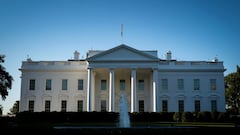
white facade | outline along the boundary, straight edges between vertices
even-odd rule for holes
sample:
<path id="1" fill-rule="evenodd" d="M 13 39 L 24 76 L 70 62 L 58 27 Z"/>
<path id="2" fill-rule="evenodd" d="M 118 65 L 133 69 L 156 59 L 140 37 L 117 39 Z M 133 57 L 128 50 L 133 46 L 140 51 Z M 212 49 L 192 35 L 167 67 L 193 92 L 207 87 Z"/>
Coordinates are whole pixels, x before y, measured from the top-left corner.
<path id="1" fill-rule="evenodd" d="M 150 112 L 160 112 L 165 111 L 169 112 L 188 111 L 192 112 L 197 111 L 211 111 L 215 110 L 221 112 L 225 112 L 224 73 L 225 70 L 222 62 L 217 60 L 213 61 L 180 61 L 172 60 L 171 55 L 171 51 L 167 53 L 166 59 L 159 59 L 156 50 L 152 51 L 141 51 L 122 44 L 109 50 L 103 51 L 90 50 L 87 54 L 87 59 L 79 59 L 79 53 L 75 51 L 73 60 L 63 61 L 33 61 L 31 60 L 23 61 L 20 70 L 22 72 L 21 79 L 21 88 L 20 111 L 32 111 L 36 112 L 47 111 L 70 111 L 74 112 L 81 111 L 100 111 L 119 112 L 119 102 L 121 93 L 125 94 L 127 99 L 129 112 L 137 112 L 141 111 Z"/>

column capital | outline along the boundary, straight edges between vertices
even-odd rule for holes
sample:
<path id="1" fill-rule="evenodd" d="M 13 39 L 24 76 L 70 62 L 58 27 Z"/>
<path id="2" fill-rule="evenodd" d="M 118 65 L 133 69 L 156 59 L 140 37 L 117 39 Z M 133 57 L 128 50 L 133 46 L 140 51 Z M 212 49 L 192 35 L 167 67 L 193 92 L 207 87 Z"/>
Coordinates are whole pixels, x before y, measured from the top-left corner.
<path id="1" fill-rule="evenodd" d="M 87 69 L 93 69 L 93 67 L 87 67 Z"/>
<path id="2" fill-rule="evenodd" d="M 111 71 L 115 69 L 115 67 L 109 67 L 110 72 Z"/>

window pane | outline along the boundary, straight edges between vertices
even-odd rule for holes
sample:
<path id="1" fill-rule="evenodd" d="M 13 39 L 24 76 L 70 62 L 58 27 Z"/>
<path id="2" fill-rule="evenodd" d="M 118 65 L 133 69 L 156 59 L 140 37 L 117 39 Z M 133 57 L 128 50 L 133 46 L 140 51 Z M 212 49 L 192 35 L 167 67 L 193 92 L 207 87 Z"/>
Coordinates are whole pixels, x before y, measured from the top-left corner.
<path id="1" fill-rule="evenodd" d="M 62 82 L 62 90 L 67 90 L 67 79 L 63 79 Z"/>
<path id="2" fill-rule="evenodd" d="M 144 90 L 144 80 L 138 80 L 138 89 L 140 90 Z"/>
<path id="3" fill-rule="evenodd" d="M 184 112 L 184 101 L 183 100 L 179 100 L 178 103 L 179 108 L 179 112 Z"/>
<path id="4" fill-rule="evenodd" d="M 50 112 L 50 100 L 46 100 L 45 103 L 45 112 Z"/>
<path id="5" fill-rule="evenodd" d="M 211 110 L 213 111 L 217 111 L 217 101 L 215 100 L 211 100 Z"/>
<path id="6" fill-rule="evenodd" d="M 107 88 L 106 80 L 101 80 L 101 90 L 106 90 Z"/>
<path id="7" fill-rule="evenodd" d="M 198 79 L 194 79 L 194 90 L 200 90 L 200 80 Z"/>
<path id="8" fill-rule="evenodd" d="M 179 90 L 183 90 L 184 88 L 184 80 L 182 79 L 178 79 L 178 88 Z"/>
<path id="9" fill-rule="evenodd" d="M 163 90 L 167 90 L 168 88 L 168 80 L 166 79 L 162 79 L 162 88 Z"/>
<path id="10" fill-rule="evenodd" d="M 51 90 L 51 81 L 52 80 L 48 79 L 46 81 L 46 90 Z"/>
<path id="11" fill-rule="evenodd" d="M 120 80 L 120 90 L 125 90 L 125 80 Z"/>
<path id="12" fill-rule="evenodd" d="M 78 112 L 82 112 L 83 110 L 83 100 L 78 100 L 78 106 L 77 104 L 78 108 Z"/>
<path id="13" fill-rule="evenodd" d="M 83 90 L 83 81 L 84 80 L 80 79 L 78 81 L 78 90 Z"/>
<path id="14" fill-rule="evenodd" d="M 35 101 L 31 100 L 29 102 L 29 110 L 30 112 L 34 112 L 34 102 Z"/>
<path id="15" fill-rule="evenodd" d="M 164 112 L 168 112 L 168 101 L 166 100 L 162 100 L 162 111 Z"/>
<path id="16" fill-rule="evenodd" d="M 66 100 L 62 100 L 61 103 L 61 110 L 62 112 L 66 112 L 67 108 L 67 101 Z"/>
<path id="17" fill-rule="evenodd" d="M 216 79 L 210 79 L 210 89 L 212 90 L 216 90 Z"/>
<path id="18" fill-rule="evenodd" d="M 106 100 L 101 100 L 101 112 L 105 112 L 106 110 Z"/>
<path id="19" fill-rule="evenodd" d="M 195 100 L 195 112 L 200 112 L 200 100 Z"/>
<path id="20" fill-rule="evenodd" d="M 139 100 L 139 112 L 144 112 L 144 100 Z"/>
<path id="21" fill-rule="evenodd" d="M 29 86 L 29 90 L 35 90 L 35 80 L 33 79 L 31 79 L 29 83 L 30 83 Z"/>

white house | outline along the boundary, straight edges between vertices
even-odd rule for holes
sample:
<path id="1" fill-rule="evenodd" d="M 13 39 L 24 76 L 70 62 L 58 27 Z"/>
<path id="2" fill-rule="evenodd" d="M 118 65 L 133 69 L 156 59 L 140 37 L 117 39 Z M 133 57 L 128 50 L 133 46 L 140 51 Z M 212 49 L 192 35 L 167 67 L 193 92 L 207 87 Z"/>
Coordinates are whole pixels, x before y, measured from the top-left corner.
<path id="1" fill-rule="evenodd" d="M 21 86 L 20 111 L 32 111 L 36 112 L 47 111 L 67 111 L 71 112 L 86 111 L 101 111 L 118 112 L 120 96 L 123 92 L 126 96 L 129 112 L 184 112 L 188 111 L 192 112 L 207 111 L 214 111 L 225 112 L 224 74 L 225 69 L 222 62 L 215 59 L 212 61 L 179 61 L 171 59 L 171 51 L 167 52 L 166 59 L 161 59 L 157 57 L 157 50 L 142 51 L 123 44 L 105 51 L 93 50 L 89 50 L 85 59 L 79 59 L 79 54 L 76 50 L 74 54 L 74 59 L 63 61 L 33 61 L 30 59 L 23 61 L 20 69 L 21 73 Z"/>

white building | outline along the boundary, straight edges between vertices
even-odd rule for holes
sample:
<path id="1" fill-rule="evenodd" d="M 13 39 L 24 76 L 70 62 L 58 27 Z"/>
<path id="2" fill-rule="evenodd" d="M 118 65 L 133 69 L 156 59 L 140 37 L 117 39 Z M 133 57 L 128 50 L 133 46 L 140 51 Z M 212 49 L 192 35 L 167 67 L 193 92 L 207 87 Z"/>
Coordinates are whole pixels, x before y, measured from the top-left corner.
<path id="1" fill-rule="evenodd" d="M 70 111 L 74 112 L 81 111 L 100 111 L 119 112 L 118 104 L 121 92 L 125 94 L 128 104 L 129 112 L 137 112 L 141 111 L 148 112 L 184 112 L 188 111 L 192 112 L 197 111 L 211 111 L 215 110 L 221 112 L 225 112 L 224 74 L 224 64 L 216 59 L 212 61 L 177 61 L 172 59 L 170 50 L 166 55 L 166 59 L 162 59 L 158 58 L 156 50 L 150 51 L 137 50 L 123 44 L 111 49 L 103 51 L 91 50 L 87 53 L 86 59 L 79 59 L 79 52 L 74 52 L 74 59 L 63 61 L 33 61 L 30 59 L 23 61 L 20 70 L 22 72 L 21 79 L 21 88 L 20 111 L 32 111 L 36 112 L 47 111 Z"/>

